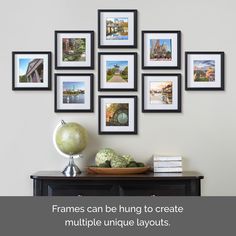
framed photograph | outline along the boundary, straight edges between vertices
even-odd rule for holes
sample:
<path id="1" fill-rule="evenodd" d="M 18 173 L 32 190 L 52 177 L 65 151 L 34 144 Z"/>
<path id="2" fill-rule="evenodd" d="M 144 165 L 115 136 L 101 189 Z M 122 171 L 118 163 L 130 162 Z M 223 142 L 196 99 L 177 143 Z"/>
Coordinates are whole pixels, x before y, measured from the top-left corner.
<path id="1" fill-rule="evenodd" d="M 142 112 L 181 112 L 181 74 L 142 74 Z"/>
<path id="2" fill-rule="evenodd" d="M 98 53 L 98 68 L 99 72 L 98 81 L 98 90 L 101 91 L 137 91 L 137 53 Z"/>
<path id="3" fill-rule="evenodd" d="M 137 10 L 109 10 L 98 10 L 98 48 L 137 48 Z"/>
<path id="4" fill-rule="evenodd" d="M 137 96 L 99 96 L 99 134 L 137 134 Z"/>
<path id="5" fill-rule="evenodd" d="M 20 51 L 12 52 L 12 89 L 15 90 L 51 90 L 51 52 L 30 52 Z"/>
<path id="6" fill-rule="evenodd" d="M 94 68 L 94 31 L 55 31 L 55 69 L 92 69 Z"/>
<path id="7" fill-rule="evenodd" d="M 185 80 L 186 78 L 185 89 L 188 90 L 224 90 L 224 52 L 185 52 Z"/>
<path id="8" fill-rule="evenodd" d="M 142 68 L 145 69 L 180 69 L 181 65 L 181 31 L 142 31 Z"/>
<path id="9" fill-rule="evenodd" d="M 93 102 L 94 98 L 93 91 L 93 82 L 94 74 L 55 74 L 55 112 L 93 112 Z"/>

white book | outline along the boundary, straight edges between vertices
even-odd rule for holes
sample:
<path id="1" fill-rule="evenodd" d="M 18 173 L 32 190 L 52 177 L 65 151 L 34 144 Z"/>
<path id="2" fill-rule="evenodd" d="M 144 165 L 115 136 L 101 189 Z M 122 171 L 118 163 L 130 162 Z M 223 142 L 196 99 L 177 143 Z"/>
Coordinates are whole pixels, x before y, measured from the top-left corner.
<path id="1" fill-rule="evenodd" d="M 160 173 L 167 172 L 182 172 L 182 167 L 176 167 L 170 168 L 172 167 L 168 168 L 162 168 L 154 167 L 154 172 Z"/>
<path id="2" fill-rule="evenodd" d="M 154 161 L 182 161 L 182 157 L 180 156 L 158 156 L 154 155 L 153 158 Z"/>
<path id="3" fill-rule="evenodd" d="M 180 161 L 154 161 L 154 167 L 182 167 L 182 162 Z"/>

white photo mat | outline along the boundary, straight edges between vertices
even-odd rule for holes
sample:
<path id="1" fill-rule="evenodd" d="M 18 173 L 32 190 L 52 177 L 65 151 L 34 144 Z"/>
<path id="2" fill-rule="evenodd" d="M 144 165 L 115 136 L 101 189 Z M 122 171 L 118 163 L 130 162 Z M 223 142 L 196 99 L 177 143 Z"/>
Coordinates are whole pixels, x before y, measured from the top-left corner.
<path id="1" fill-rule="evenodd" d="M 57 66 L 62 67 L 87 67 L 91 66 L 91 46 L 90 48 L 91 42 L 91 34 L 87 33 L 58 33 L 57 36 L 57 59 L 56 57 L 57 62 Z M 86 60 L 84 61 L 63 61 L 63 39 L 65 38 L 85 38 L 86 44 L 85 48 Z"/>
<path id="2" fill-rule="evenodd" d="M 48 76 L 49 72 L 48 70 L 49 64 L 49 59 L 48 55 L 40 54 L 15 54 L 14 62 L 15 64 L 15 73 L 14 77 L 15 81 L 15 87 L 18 88 L 47 88 L 49 85 L 49 80 Z M 33 82 L 21 82 L 19 81 L 20 71 L 20 59 L 43 59 L 43 82 L 37 82 L 39 83 Z"/>
<path id="3" fill-rule="evenodd" d="M 56 105 L 58 110 L 83 110 L 90 109 L 91 100 L 90 99 L 91 95 L 90 76 L 85 75 L 83 76 L 65 76 L 67 75 L 59 76 L 58 74 L 57 79 L 57 103 Z M 84 82 L 85 84 L 84 104 L 71 104 L 63 103 L 63 82 Z"/>
<path id="4" fill-rule="evenodd" d="M 124 98 L 120 97 L 122 98 L 102 98 L 100 102 L 101 102 L 100 105 L 101 110 L 100 111 L 100 126 L 101 132 L 133 132 L 135 129 L 135 121 L 136 117 L 135 110 L 135 102 L 134 98 Z M 107 104 L 111 104 L 112 103 L 129 103 L 128 116 L 129 125 L 127 126 L 107 126 L 106 123 L 106 108 Z"/>
<path id="5" fill-rule="evenodd" d="M 178 77 L 176 76 L 150 76 L 146 75 L 144 78 L 144 109 L 149 110 L 177 110 L 178 108 L 178 103 L 181 101 L 178 101 Z M 171 81 L 172 83 L 172 104 L 159 104 L 151 103 L 149 97 L 150 99 L 150 84 L 153 82 L 168 82 Z"/>
<path id="6" fill-rule="evenodd" d="M 113 46 L 118 45 L 124 46 L 133 45 L 134 43 L 134 13 L 132 12 L 100 12 L 100 44 L 103 45 L 109 45 Z M 126 40 L 110 40 L 106 39 L 106 19 L 109 18 L 128 18 L 128 39 Z"/>
<path id="7" fill-rule="evenodd" d="M 145 33 L 144 36 L 144 66 L 151 67 L 156 67 L 154 66 L 163 67 L 174 67 L 178 65 L 178 35 L 175 33 Z M 172 45 L 172 59 L 169 61 L 151 61 L 150 58 L 150 47 L 151 49 L 150 40 L 152 40 L 153 39 L 171 39 Z"/>
<path id="8" fill-rule="evenodd" d="M 216 88 L 221 87 L 221 55 L 213 54 L 188 54 L 187 61 L 187 66 L 188 70 L 187 77 L 187 81 L 188 87 L 195 88 L 206 88 L 204 87 L 212 88 Z M 195 82 L 194 79 L 194 61 L 197 60 L 204 60 L 202 61 L 209 60 L 214 60 L 215 62 L 215 81 L 207 82 Z"/>

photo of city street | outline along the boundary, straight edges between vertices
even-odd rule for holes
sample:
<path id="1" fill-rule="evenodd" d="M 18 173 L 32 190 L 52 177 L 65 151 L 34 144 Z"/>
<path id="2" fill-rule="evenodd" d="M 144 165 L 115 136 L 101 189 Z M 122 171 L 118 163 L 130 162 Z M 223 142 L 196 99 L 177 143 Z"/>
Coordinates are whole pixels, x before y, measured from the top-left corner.
<path id="1" fill-rule="evenodd" d="M 150 82 L 150 103 L 153 104 L 172 104 L 172 94 L 173 86 L 172 81 L 157 81 L 153 82 Z"/>

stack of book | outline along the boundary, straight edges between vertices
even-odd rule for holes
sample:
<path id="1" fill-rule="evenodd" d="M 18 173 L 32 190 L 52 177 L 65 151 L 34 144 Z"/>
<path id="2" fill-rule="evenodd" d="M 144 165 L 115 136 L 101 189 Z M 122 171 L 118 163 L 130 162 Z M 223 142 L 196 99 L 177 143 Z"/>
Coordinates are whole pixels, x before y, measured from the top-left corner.
<path id="1" fill-rule="evenodd" d="M 153 159 L 154 163 L 154 172 L 160 173 L 167 172 L 169 173 L 174 172 L 182 172 L 182 157 L 180 156 L 164 156 L 154 155 Z"/>

